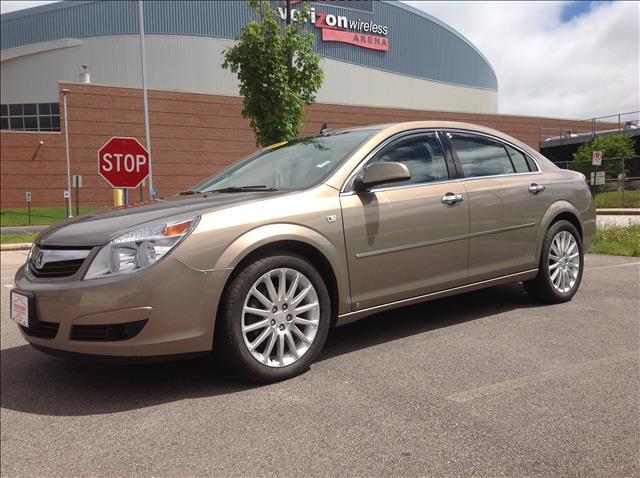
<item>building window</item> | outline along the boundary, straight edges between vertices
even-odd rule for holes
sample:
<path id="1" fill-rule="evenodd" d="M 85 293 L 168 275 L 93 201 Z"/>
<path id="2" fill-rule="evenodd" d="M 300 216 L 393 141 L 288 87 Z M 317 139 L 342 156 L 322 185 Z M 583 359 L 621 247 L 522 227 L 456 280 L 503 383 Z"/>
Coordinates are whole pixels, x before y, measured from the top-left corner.
<path id="1" fill-rule="evenodd" d="M 60 131 L 60 112 L 59 103 L 29 103 L 27 104 L 4 104 L 0 105 L 0 129 L 12 131 L 31 131 L 36 132 L 41 131 Z"/>

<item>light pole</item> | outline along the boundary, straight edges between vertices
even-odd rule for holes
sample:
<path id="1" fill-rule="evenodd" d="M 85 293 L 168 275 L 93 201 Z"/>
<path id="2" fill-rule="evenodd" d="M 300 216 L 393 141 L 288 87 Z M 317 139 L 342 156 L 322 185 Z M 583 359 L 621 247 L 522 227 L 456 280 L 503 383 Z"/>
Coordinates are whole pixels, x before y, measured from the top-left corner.
<path id="1" fill-rule="evenodd" d="M 65 134 L 66 165 L 67 171 L 67 192 L 66 196 L 67 202 L 67 216 L 68 218 L 72 217 L 71 200 L 71 177 L 70 158 L 70 154 L 68 132 L 67 98 L 69 90 L 65 88 L 66 89 L 62 89 L 63 97 L 64 124 Z"/>
<path id="2" fill-rule="evenodd" d="M 144 28 L 143 5 L 143 0 L 138 0 L 139 21 L 141 56 L 142 84 L 143 88 L 144 117 L 145 123 L 146 146 L 149 156 L 149 173 L 148 177 L 149 183 L 149 198 L 151 201 L 154 197 L 152 169 L 152 159 L 149 121 L 147 88 L 146 71 L 146 60 L 145 45 Z"/>

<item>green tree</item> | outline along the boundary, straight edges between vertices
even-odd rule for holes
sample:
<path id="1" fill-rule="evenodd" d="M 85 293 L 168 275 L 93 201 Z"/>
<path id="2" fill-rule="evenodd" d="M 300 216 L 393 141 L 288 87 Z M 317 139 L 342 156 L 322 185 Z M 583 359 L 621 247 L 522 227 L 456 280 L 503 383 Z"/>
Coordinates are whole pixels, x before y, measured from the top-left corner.
<path id="1" fill-rule="evenodd" d="M 612 179 L 617 177 L 622 171 L 622 162 L 611 158 L 617 158 L 635 156 L 634 138 L 624 135 L 616 135 L 614 136 L 597 136 L 589 143 L 582 144 L 573 156 L 572 169 L 582 172 L 588 176 L 590 172 L 597 169 L 604 170 L 607 177 Z M 601 151 L 603 160 L 600 168 L 591 165 L 593 151 Z"/>
<path id="2" fill-rule="evenodd" d="M 278 142 L 293 139 L 298 135 L 298 129 L 303 120 L 305 106 L 315 101 L 315 96 L 323 81 L 323 73 L 320 67 L 320 58 L 312 49 L 315 36 L 304 27 L 310 16 L 310 9 L 307 3 L 301 10 L 297 10 L 295 20 L 282 26 L 277 17 L 277 13 L 268 1 L 249 0 L 249 6 L 258 19 L 251 19 L 242 29 L 236 40 L 236 44 L 225 52 L 223 67 L 237 74 L 240 82 L 240 92 L 244 99 L 242 116 L 249 119 L 259 145 L 265 146 Z"/>

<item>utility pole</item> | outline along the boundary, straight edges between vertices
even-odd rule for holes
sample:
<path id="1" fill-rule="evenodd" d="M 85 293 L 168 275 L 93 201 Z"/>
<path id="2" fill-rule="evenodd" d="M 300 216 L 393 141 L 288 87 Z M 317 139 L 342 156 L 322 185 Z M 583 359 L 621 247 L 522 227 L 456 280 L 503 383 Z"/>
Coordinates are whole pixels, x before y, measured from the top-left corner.
<path id="1" fill-rule="evenodd" d="M 153 200 L 155 195 L 153 186 L 152 167 L 152 154 L 150 136 L 149 116 L 148 107 L 147 81 L 146 76 L 146 58 L 145 45 L 144 28 L 143 5 L 143 0 L 138 0 L 139 22 L 140 37 L 141 57 L 142 83 L 143 89 L 144 115 L 146 140 L 146 146 L 149 156 L 149 173 L 148 177 L 149 185 L 149 199 Z"/>
<path id="2" fill-rule="evenodd" d="M 69 148 L 68 127 L 67 100 L 67 96 L 70 90 L 66 89 L 62 89 L 63 97 L 64 124 L 65 134 L 66 165 L 67 171 L 67 192 L 66 196 L 67 204 L 67 216 L 68 218 L 72 217 L 71 186 L 70 150 Z"/>

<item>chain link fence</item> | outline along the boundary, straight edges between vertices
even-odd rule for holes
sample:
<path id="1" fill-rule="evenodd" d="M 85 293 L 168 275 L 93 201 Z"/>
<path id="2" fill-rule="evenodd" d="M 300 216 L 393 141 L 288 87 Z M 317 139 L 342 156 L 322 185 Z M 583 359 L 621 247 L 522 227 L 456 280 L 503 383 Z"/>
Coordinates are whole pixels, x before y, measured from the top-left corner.
<path id="1" fill-rule="evenodd" d="M 640 110 L 623 113 L 592 118 L 587 120 L 564 120 L 557 125 L 552 127 L 547 126 L 539 128 L 539 146 L 543 149 L 550 144 L 554 145 L 573 144 L 585 142 L 585 138 L 594 138 L 596 134 L 613 135 L 618 135 L 633 131 L 640 129 Z"/>
<path id="2" fill-rule="evenodd" d="M 589 182 L 592 193 L 595 199 L 597 208 L 640 208 L 640 156 L 602 159 L 602 164 L 598 166 L 593 165 L 591 161 L 567 161 L 554 163 L 560 168 L 578 171 L 584 174 Z"/>

